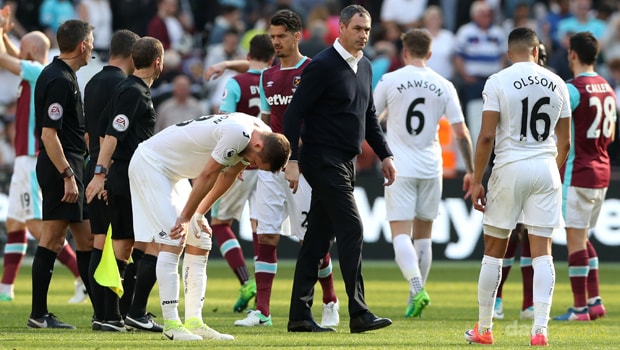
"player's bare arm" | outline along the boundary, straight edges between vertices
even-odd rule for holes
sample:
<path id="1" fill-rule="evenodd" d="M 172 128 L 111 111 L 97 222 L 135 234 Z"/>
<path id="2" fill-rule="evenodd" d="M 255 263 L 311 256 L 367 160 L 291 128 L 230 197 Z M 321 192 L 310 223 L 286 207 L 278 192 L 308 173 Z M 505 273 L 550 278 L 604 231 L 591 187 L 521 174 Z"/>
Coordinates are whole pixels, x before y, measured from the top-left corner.
<path id="1" fill-rule="evenodd" d="M 60 175 L 66 172 L 68 168 L 72 172 L 70 165 L 65 157 L 61 142 L 58 137 L 56 128 L 43 127 L 42 130 L 41 140 L 43 143 L 48 156 Z M 72 203 L 76 203 L 78 198 L 78 188 L 75 180 L 75 176 L 64 176 L 64 194 L 61 200 L 63 202 Z"/>
<path id="2" fill-rule="evenodd" d="M 568 156 L 571 144 L 571 117 L 565 118 L 560 118 L 556 124 L 555 131 L 557 138 L 556 145 L 557 143 L 557 154 L 556 161 L 558 168 L 561 168 Z"/>
<path id="3" fill-rule="evenodd" d="M 189 197 L 175 224 L 170 231 L 170 237 L 173 239 L 178 239 L 187 234 L 187 224 L 193 216 L 202 200 L 213 187 L 224 166 L 211 157 L 209 159 L 203 170 L 198 177 L 194 179 Z"/>
<path id="4" fill-rule="evenodd" d="M 247 166 L 240 162 L 233 166 L 227 168 L 221 172 L 212 188 L 206 195 L 196 209 L 196 213 L 204 215 L 210 210 L 213 205 L 235 182 L 246 167 Z"/>
<path id="5" fill-rule="evenodd" d="M 452 124 L 452 128 L 455 134 L 455 135 L 460 153 L 462 155 L 466 170 L 466 173 L 463 179 L 463 189 L 466 193 L 465 198 L 468 198 L 470 194 L 469 193 L 473 176 L 474 167 L 473 154 L 473 148 L 470 133 L 467 127 L 464 122 Z"/>
<path id="6" fill-rule="evenodd" d="M 219 62 L 209 67 L 205 73 L 205 78 L 207 81 L 211 79 L 216 79 L 220 77 L 226 69 L 230 69 L 235 71 L 239 73 L 245 73 L 249 68 L 249 61 L 245 60 L 232 60 L 226 61 Z"/>
<path id="7" fill-rule="evenodd" d="M 470 192 L 466 193 L 466 198 L 471 195 L 472 202 L 475 209 L 484 212 L 486 203 L 484 186 L 482 184 L 482 180 L 490 159 L 494 144 L 496 132 L 496 128 L 499 122 L 500 113 L 495 111 L 483 111 L 481 130 L 478 138 L 475 155 L 474 166 L 474 174 Z"/>

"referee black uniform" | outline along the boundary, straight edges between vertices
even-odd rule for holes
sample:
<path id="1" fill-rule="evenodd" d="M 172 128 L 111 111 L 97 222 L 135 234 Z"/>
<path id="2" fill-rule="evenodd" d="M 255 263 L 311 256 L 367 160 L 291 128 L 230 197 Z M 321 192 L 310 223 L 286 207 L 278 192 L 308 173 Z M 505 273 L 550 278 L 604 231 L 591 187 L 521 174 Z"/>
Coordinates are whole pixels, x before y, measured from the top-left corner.
<path id="1" fill-rule="evenodd" d="M 52 63 L 44 68 L 36 83 L 34 97 L 36 125 L 36 133 L 39 140 L 39 151 L 36 167 L 36 174 L 42 193 L 42 219 L 74 223 L 83 221 L 84 198 L 84 185 L 83 178 L 85 157 L 87 152 L 84 136 L 84 118 L 81 94 L 75 73 L 62 59 L 55 57 Z M 47 312 L 47 295 L 51 278 L 56 253 L 40 245 L 35 254 L 32 271 L 32 308 L 28 325 L 33 328 L 75 328 L 63 323 Z M 43 128 L 55 128 L 64 156 L 70 166 L 60 173 L 49 157 L 41 137 Z M 65 195 L 65 179 L 73 176 L 78 190 L 76 203 L 62 202 Z M 81 265 L 77 265 L 82 273 Z M 79 259 L 86 255 L 82 254 Z"/>
<path id="2" fill-rule="evenodd" d="M 88 184 L 93 177 L 96 164 L 99 155 L 100 145 L 100 137 L 105 136 L 102 132 L 106 128 L 110 113 L 109 106 L 115 86 L 127 77 L 119 67 L 108 65 L 90 79 L 85 88 L 84 97 L 84 106 L 86 130 L 89 136 L 89 150 L 90 158 L 85 169 L 84 183 Z M 95 320 L 104 321 L 104 288 L 95 281 L 94 273 L 101 259 L 102 251 L 98 249 L 93 249 L 89 267 L 89 276 Z M 108 207 L 104 200 L 96 197 L 87 205 L 91 229 L 92 234 L 106 234 L 110 223 Z"/>
<path id="3" fill-rule="evenodd" d="M 39 153 L 36 167 L 37 179 L 42 190 L 43 203 L 42 207 L 43 211 L 42 216 L 43 220 L 68 220 L 72 222 L 78 222 L 83 220 L 84 184 L 83 180 L 85 157 L 87 150 L 84 136 L 85 124 L 81 94 L 75 73 L 64 61 L 56 57 L 42 72 L 36 83 L 35 92 L 36 134 L 40 137 L 43 127 L 53 128 L 57 130 L 57 134 L 70 167 L 75 175 L 75 180 L 78 187 L 78 199 L 76 203 L 61 202 L 64 192 L 64 177 L 56 168 L 47 155 L 43 142 L 39 139 Z"/>
<path id="4" fill-rule="evenodd" d="M 154 133 L 156 115 L 152 101 L 150 89 L 142 79 L 134 75 L 130 75 L 116 86 L 110 105 L 110 116 L 105 134 L 117 138 L 117 143 L 112 157 L 113 161 L 106 177 L 106 187 L 108 191 L 108 201 L 110 208 L 110 219 L 112 226 L 112 240 L 134 240 L 133 218 L 128 173 L 128 166 L 133 154 L 141 142 L 151 137 Z M 120 311 L 117 303 L 114 309 L 106 304 L 105 310 L 106 320 L 120 320 Z M 130 310 L 128 314 L 134 318 L 142 318 L 146 311 L 141 310 L 135 314 Z M 117 260 L 122 277 L 127 267 L 125 263 Z M 147 305 L 140 302 L 135 304 L 141 309 Z"/>

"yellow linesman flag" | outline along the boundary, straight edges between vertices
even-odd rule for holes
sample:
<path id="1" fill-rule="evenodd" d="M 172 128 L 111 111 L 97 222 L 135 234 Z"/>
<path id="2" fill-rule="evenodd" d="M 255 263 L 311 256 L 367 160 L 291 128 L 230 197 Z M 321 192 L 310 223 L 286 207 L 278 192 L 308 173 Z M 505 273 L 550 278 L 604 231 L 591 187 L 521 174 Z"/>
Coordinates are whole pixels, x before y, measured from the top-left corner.
<path id="1" fill-rule="evenodd" d="M 112 228 L 110 224 L 107 232 L 101 260 L 94 273 L 94 278 L 101 286 L 108 287 L 121 298 L 124 293 L 122 282 L 113 248 L 111 234 L 112 236 Z"/>

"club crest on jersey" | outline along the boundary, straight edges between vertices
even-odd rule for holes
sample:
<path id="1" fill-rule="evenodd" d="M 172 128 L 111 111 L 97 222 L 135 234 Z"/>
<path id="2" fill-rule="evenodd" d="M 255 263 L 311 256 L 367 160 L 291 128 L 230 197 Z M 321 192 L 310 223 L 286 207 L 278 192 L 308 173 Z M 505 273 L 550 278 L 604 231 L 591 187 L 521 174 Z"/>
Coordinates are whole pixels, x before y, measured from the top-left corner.
<path id="1" fill-rule="evenodd" d="M 52 103 L 48 108 L 48 114 L 49 118 L 55 121 L 59 120 L 63 115 L 63 106 L 58 103 Z"/>
<path id="2" fill-rule="evenodd" d="M 112 125 L 115 130 L 121 132 L 126 131 L 129 126 L 129 120 L 127 116 L 123 114 L 118 114 L 113 120 Z"/>
<path id="3" fill-rule="evenodd" d="M 231 148 L 232 149 L 227 149 L 224 154 L 224 158 L 226 159 L 230 159 L 231 158 L 237 153 L 236 150 Z"/>
<path id="4" fill-rule="evenodd" d="M 299 85 L 301 81 L 301 76 L 294 76 L 292 82 L 293 89 L 296 89 Z"/>

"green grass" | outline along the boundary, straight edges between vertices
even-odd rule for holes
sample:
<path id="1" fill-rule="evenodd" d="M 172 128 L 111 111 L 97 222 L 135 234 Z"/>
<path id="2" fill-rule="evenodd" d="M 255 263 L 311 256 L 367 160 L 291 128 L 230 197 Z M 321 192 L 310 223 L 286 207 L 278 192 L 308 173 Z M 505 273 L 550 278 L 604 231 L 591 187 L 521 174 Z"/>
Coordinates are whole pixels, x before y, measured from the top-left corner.
<path id="1" fill-rule="evenodd" d="M 49 294 L 50 311 L 56 313 L 62 320 L 78 327 L 76 331 L 36 330 L 25 328 L 30 308 L 30 266 L 23 266 L 16 285 L 16 299 L 11 303 L 0 303 L 0 349 L 182 349 L 186 348 L 231 349 L 249 348 L 300 349 L 472 349 L 463 339 L 463 332 L 474 325 L 477 318 L 477 279 L 480 262 L 437 262 L 433 265 L 427 288 L 433 303 L 425 310 L 422 319 L 407 319 L 403 318 L 407 296 L 407 285 L 394 262 L 365 262 L 364 271 L 367 302 L 371 310 L 380 316 L 393 318 L 394 324 L 386 329 L 360 334 L 350 334 L 348 328 L 347 300 L 340 274 L 336 267 L 335 275 L 337 292 L 341 299 L 341 323 L 336 334 L 287 333 L 286 328 L 293 268 L 292 262 L 280 262 L 271 300 L 273 327 L 242 328 L 233 326 L 233 321 L 244 317 L 231 311 L 237 297 L 238 283 L 224 262 L 215 260 L 208 265 L 209 278 L 204 310 L 205 321 L 212 327 L 220 331 L 232 334 L 237 338 L 234 342 L 173 342 L 162 340 L 160 334 L 138 332 L 123 334 L 90 331 L 91 308 L 88 304 L 70 305 L 66 303 L 73 293 L 72 277 L 63 266 L 56 267 Z M 585 323 L 550 322 L 550 341 L 552 347 L 566 349 L 607 349 L 620 345 L 620 324 L 618 320 L 620 305 L 620 285 L 616 277 L 620 272 L 620 264 L 600 264 L 601 290 L 608 313 L 604 319 Z M 518 320 L 521 303 L 520 271 L 516 267 L 504 288 L 505 320 L 495 322 L 494 331 L 496 343 L 493 348 L 504 349 L 525 348 L 529 342 L 530 321 L 526 322 Z M 557 262 L 557 278 L 552 315 L 562 314 L 572 301 L 565 262 Z M 156 288 L 149 303 L 149 310 L 161 316 Z M 320 321 L 320 296 L 314 308 L 316 318 Z"/>

